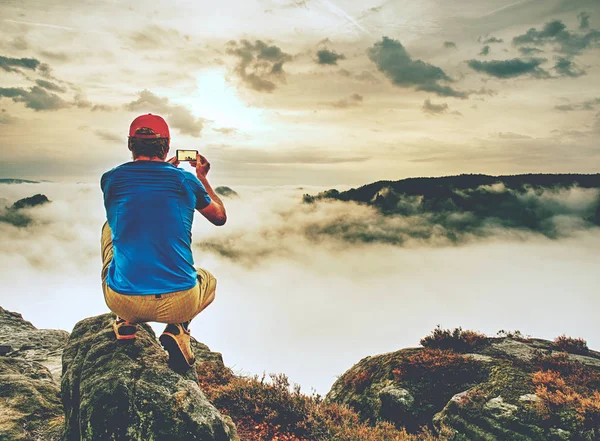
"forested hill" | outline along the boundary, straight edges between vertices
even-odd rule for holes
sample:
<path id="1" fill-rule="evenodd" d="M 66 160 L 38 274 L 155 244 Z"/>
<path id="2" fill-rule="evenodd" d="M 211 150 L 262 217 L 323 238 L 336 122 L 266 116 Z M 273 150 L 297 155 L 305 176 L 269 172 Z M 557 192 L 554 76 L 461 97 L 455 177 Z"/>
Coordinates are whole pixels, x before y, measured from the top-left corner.
<path id="1" fill-rule="evenodd" d="M 430 198 L 447 196 L 451 197 L 455 190 L 473 190 L 483 186 L 502 185 L 507 189 L 524 191 L 528 188 L 541 189 L 547 188 L 551 189 L 568 188 L 574 186 L 584 188 L 600 188 L 600 174 L 531 174 L 496 176 L 480 174 L 462 174 L 457 176 L 408 178 L 396 181 L 383 180 L 345 191 L 329 190 L 314 196 L 308 196 L 308 198 L 330 198 L 344 201 L 371 202 L 378 192 L 384 189 L 390 189 L 397 193 L 408 195 L 420 195 Z"/>

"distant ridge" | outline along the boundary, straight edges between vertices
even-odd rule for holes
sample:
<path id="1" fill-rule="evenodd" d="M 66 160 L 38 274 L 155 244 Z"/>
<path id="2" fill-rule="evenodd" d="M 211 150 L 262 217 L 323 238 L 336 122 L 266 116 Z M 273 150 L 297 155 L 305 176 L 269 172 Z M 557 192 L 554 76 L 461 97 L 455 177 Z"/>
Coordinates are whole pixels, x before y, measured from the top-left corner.
<path id="1" fill-rule="evenodd" d="M 22 179 L 8 178 L 0 178 L 0 184 L 11 184 L 30 183 L 40 183 L 40 181 L 26 180 Z"/>

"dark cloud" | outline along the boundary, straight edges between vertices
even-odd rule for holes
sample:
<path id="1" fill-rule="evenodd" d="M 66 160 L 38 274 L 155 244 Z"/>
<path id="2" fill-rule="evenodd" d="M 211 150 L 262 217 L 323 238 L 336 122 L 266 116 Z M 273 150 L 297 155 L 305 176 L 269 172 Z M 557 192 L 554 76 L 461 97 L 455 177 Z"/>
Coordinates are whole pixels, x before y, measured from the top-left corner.
<path id="1" fill-rule="evenodd" d="M 518 49 L 521 54 L 526 56 L 530 56 L 530 55 L 539 53 L 543 53 L 544 51 L 537 48 L 530 47 L 524 46 L 526 47 L 519 47 Z"/>
<path id="2" fill-rule="evenodd" d="M 10 98 L 15 102 L 22 102 L 28 108 L 34 109 L 36 111 L 45 111 L 56 110 L 69 107 L 69 103 L 65 101 L 60 97 L 54 93 L 50 93 L 43 88 L 38 86 L 33 86 L 28 90 L 21 88 L 0 88 L 0 96 Z"/>
<path id="3" fill-rule="evenodd" d="M 1 69 L 7 72 L 21 72 L 20 68 L 25 69 L 32 70 L 36 70 L 41 64 L 39 60 L 32 58 L 12 58 L 0 56 L 0 69 Z"/>
<path id="4" fill-rule="evenodd" d="M 420 60 L 413 60 L 404 47 L 399 41 L 387 37 L 383 37 L 382 41 L 375 43 L 374 46 L 368 49 L 367 53 L 370 60 L 375 63 L 379 70 L 385 74 L 394 84 L 400 87 L 408 87 L 423 91 L 433 92 L 440 96 L 449 97 L 466 98 L 467 94 L 445 85 L 441 85 L 440 82 L 450 82 L 453 80 L 440 68 Z"/>
<path id="5" fill-rule="evenodd" d="M 452 48 L 456 49 L 457 47 L 456 43 L 451 41 L 445 41 L 443 45 L 445 49 L 446 48 Z"/>
<path id="6" fill-rule="evenodd" d="M 573 33 L 567 30 L 567 26 L 560 20 L 555 20 L 545 24 L 541 31 L 536 28 L 530 28 L 526 33 L 513 38 L 513 42 L 516 46 L 525 45 L 543 46 L 548 44 L 555 45 L 558 51 L 564 54 L 571 55 L 576 55 L 600 41 L 600 30 L 593 30 L 580 34 Z"/>
<path id="7" fill-rule="evenodd" d="M 355 107 L 361 104 L 363 100 L 363 96 L 357 93 L 353 93 L 350 97 L 342 99 L 338 101 L 322 103 L 336 108 L 344 108 Z"/>
<path id="8" fill-rule="evenodd" d="M 160 97 L 147 90 L 143 90 L 138 93 L 138 99 L 127 104 L 123 107 L 129 111 L 148 112 L 160 114 L 166 119 L 169 126 L 179 129 L 182 134 L 194 137 L 200 137 L 206 120 L 202 118 L 196 118 L 186 107 L 179 105 L 171 104 L 168 98 Z"/>
<path id="9" fill-rule="evenodd" d="M 39 79 L 35 81 L 37 85 L 47 90 L 57 92 L 63 92 L 63 94 L 66 90 L 62 87 L 57 85 L 56 84 L 49 81 Z"/>
<path id="10" fill-rule="evenodd" d="M 554 66 L 555 71 L 561 76 L 578 77 L 586 74 L 586 72 L 575 64 L 574 62 L 566 58 L 558 57 L 556 63 Z"/>
<path id="11" fill-rule="evenodd" d="M 430 99 L 426 99 L 423 104 L 422 109 L 423 112 L 432 115 L 438 115 L 446 113 L 450 109 L 447 103 L 436 104 L 432 103 Z"/>
<path id="12" fill-rule="evenodd" d="M 589 22 L 590 16 L 587 12 L 582 12 L 577 15 L 578 20 L 579 19 L 580 26 L 578 27 L 582 30 L 588 29 L 589 27 Z"/>
<path id="13" fill-rule="evenodd" d="M 337 60 L 342 60 L 346 58 L 344 54 L 339 54 L 333 51 L 326 49 L 322 49 L 317 52 L 317 61 L 316 59 L 317 64 L 326 65 L 337 65 Z"/>
<path id="14" fill-rule="evenodd" d="M 499 38 L 493 37 L 494 36 L 483 39 L 482 38 L 482 43 L 484 44 L 503 43 L 504 40 Z"/>
<path id="15" fill-rule="evenodd" d="M 490 47 L 489 45 L 485 45 L 481 50 L 479 54 L 479 55 L 486 56 L 488 55 L 490 51 Z"/>
<path id="16" fill-rule="evenodd" d="M 525 60 L 516 58 L 515 59 L 503 60 L 480 61 L 472 59 L 468 61 L 468 66 L 478 72 L 484 73 L 499 78 L 511 78 L 526 75 L 530 75 L 539 78 L 549 78 L 549 73 L 540 67 L 540 66 L 546 59 L 534 58 Z"/>
<path id="17" fill-rule="evenodd" d="M 239 43 L 235 41 L 230 41 L 227 43 L 226 52 L 238 58 L 238 62 L 235 68 L 235 72 L 247 86 L 254 90 L 261 92 L 271 92 L 277 88 L 275 81 L 285 82 L 285 74 L 283 70 L 283 66 L 285 62 L 291 60 L 292 56 L 284 52 L 278 47 L 274 45 L 269 45 L 260 40 L 256 40 L 254 44 L 247 40 L 241 40 Z"/>

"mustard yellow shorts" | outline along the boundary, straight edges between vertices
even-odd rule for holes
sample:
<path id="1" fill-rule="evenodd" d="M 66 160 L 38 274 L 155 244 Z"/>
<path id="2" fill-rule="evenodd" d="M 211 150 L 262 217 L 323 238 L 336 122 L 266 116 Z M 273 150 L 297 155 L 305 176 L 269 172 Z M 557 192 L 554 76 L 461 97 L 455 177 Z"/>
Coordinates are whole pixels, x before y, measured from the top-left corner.
<path id="1" fill-rule="evenodd" d="M 106 282 L 109 266 L 113 256 L 112 232 L 109 225 L 105 222 L 102 229 L 101 246 L 103 264 L 101 274 L 104 297 L 108 308 L 118 316 L 130 322 L 137 323 L 146 322 L 179 323 L 190 321 L 210 304 L 214 300 L 216 288 L 216 279 L 211 273 L 201 268 L 196 268 L 198 281 L 194 287 L 188 290 L 156 295 L 126 295 L 118 293 L 111 289 Z"/>

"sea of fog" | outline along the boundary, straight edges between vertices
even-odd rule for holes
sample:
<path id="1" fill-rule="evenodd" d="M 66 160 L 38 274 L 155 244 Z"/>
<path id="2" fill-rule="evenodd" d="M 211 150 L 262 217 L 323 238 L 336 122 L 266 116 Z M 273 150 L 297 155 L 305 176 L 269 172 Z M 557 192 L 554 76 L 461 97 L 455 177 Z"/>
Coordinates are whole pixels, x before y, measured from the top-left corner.
<path id="1" fill-rule="evenodd" d="M 321 226 L 335 225 L 335 232 L 359 224 L 368 229 L 372 224 L 381 230 L 402 223 L 403 219 L 385 219 L 372 208 L 337 201 L 302 204 L 302 195 L 323 190 L 309 187 L 238 187 L 239 197 L 225 199 L 229 219 L 225 227 L 213 227 L 197 213 L 193 231 L 195 263 L 210 270 L 218 279 L 216 301 L 191 324 L 192 335 L 223 355 L 226 364 L 243 374 L 284 373 L 306 392 L 326 393 L 337 377 L 363 357 L 415 345 L 438 324 L 447 328 L 460 326 L 493 335 L 501 328 L 552 340 L 560 334 L 585 338 L 592 349 L 600 349 L 600 295 L 600 228 L 577 228 L 578 222 L 561 217 L 557 222 L 570 226 L 562 239 L 550 239 L 538 234 L 499 230 L 456 245 L 442 241 L 417 239 L 400 246 L 384 242 L 345 241 Z M 100 229 L 106 217 L 99 185 L 42 183 L 0 185 L 0 207 L 8 206 L 20 198 L 43 192 L 52 203 L 23 210 L 33 221 L 25 228 L 0 221 L 0 307 L 19 312 L 39 328 L 58 328 L 70 331 L 79 319 L 107 312 L 100 284 Z M 573 205 L 589 199 L 589 190 L 584 196 L 571 192 L 556 196 Z M 153 328 L 161 333 L 163 325 L 153 324 Z"/>

